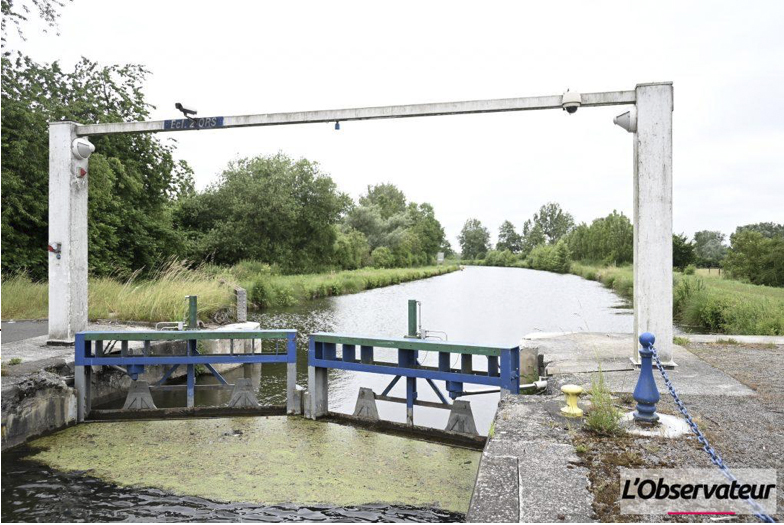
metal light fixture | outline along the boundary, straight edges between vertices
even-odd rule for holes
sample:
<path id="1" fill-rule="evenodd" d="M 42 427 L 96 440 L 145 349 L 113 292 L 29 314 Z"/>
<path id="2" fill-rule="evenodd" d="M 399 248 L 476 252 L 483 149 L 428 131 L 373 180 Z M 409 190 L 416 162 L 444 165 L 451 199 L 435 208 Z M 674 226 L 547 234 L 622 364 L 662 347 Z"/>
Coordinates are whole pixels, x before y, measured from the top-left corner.
<path id="1" fill-rule="evenodd" d="M 337 121 L 336 120 L 334 129 L 336 130 L 340 130 L 340 123 L 341 122 Z"/>

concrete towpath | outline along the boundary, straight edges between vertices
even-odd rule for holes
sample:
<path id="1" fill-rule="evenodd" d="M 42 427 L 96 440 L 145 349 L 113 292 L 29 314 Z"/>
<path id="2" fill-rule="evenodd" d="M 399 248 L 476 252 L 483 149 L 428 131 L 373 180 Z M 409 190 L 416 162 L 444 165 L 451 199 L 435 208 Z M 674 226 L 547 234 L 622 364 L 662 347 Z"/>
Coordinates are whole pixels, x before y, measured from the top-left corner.
<path id="1" fill-rule="evenodd" d="M 545 336 L 538 335 L 526 336 L 521 342 L 522 347 L 536 347 L 540 355 L 544 355 L 548 375 L 554 375 L 557 383 L 559 376 L 569 376 L 568 381 L 576 381 L 586 389 L 590 387 L 592 374 L 602 368 L 609 389 L 614 392 L 634 392 L 640 370 L 634 368 L 630 359 L 633 351 L 632 335 L 620 333 L 595 333 L 583 332 Z M 673 345 L 673 359 L 677 366 L 667 372 L 680 393 L 686 395 L 752 395 L 753 391 L 732 377 L 702 360 L 681 346 Z M 659 374 L 654 374 L 661 393 L 667 391 Z"/>
<path id="2" fill-rule="evenodd" d="M 599 520 L 595 514 L 594 490 L 589 480 L 589 471 L 580 463 L 570 435 L 569 425 L 558 412 L 563 401 L 559 386 L 568 383 L 581 385 L 586 390 L 590 389 L 592 376 L 601 368 L 607 385 L 615 393 L 633 392 L 640 372 L 630 362 L 633 347 L 631 334 L 572 333 L 568 334 L 533 334 L 522 339 L 521 347 L 535 347 L 543 357 L 549 377 L 548 395 L 530 396 L 509 396 L 501 400 L 481 461 L 475 488 L 467 518 L 469 522 L 586 522 Z M 751 388 L 677 344 L 672 350 L 676 367 L 668 372 L 679 393 L 692 399 L 746 400 L 757 394 Z M 660 392 L 667 392 L 658 372 L 655 376 Z"/>

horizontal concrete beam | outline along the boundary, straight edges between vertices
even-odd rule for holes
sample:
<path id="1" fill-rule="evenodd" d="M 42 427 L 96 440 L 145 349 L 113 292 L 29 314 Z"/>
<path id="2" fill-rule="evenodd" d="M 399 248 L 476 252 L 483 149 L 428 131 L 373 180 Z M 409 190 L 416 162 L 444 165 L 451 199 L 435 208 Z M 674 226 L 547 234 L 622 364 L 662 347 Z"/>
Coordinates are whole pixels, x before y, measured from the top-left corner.
<path id="1" fill-rule="evenodd" d="M 281 113 L 260 114 L 222 117 L 224 122 L 219 126 L 209 126 L 202 129 L 221 129 L 242 127 L 334 122 L 360 120 L 435 116 L 550 109 L 561 109 L 562 95 L 547 96 L 514 98 L 391 106 Z M 116 134 L 121 133 L 146 133 L 196 130 L 192 128 L 180 129 L 166 129 L 165 120 L 144 122 L 110 123 L 76 126 L 77 136 Z M 635 91 L 616 91 L 612 92 L 588 93 L 582 94 L 582 107 L 635 104 L 636 97 Z"/>

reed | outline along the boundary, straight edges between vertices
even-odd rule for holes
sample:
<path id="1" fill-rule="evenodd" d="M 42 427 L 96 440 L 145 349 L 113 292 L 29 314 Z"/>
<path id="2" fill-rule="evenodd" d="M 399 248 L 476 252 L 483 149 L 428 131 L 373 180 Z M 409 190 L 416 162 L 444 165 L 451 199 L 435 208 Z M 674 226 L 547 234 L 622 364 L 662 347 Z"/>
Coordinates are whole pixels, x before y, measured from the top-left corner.
<path id="1" fill-rule="evenodd" d="M 230 268 L 207 265 L 191 268 L 184 261 L 170 260 L 150 276 L 141 280 L 136 274 L 123 281 L 108 277 L 90 278 L 88 285 L 89 320 L 103 319 L 152 322 L 185 320 L 187 315 L 187 295 L 198 295 L 199 319 L 207 322 L 216 311 L 233 306 L 233 289 L 238 283 L 247 289 L 251 303 L 257 307 L 290 306 L 321 297 L 341 295 L 439 275 L 459 269 L 459 266 L 438 266 L 415 268 L 377 269 L 367 268 L 358 270 L 304 275 L 277 275 L 269 265 L 252 261 L 244 261 Z M 46 282 L 34 282 L 24 275 L 2 277 L 2 319 L 42 319 L 48 316 L 48 286 Z"/>

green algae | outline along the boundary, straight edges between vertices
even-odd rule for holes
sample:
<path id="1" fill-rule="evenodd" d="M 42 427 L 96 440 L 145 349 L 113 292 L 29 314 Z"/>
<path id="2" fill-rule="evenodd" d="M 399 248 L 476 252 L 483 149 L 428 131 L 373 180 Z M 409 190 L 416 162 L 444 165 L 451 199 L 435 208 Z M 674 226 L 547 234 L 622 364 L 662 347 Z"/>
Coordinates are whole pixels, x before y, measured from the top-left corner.
<path id="1" fill-rule="evenodd" d="M 42 449 L 31 458 L 63 472 L 80 471 L 120 486 L 157 488 L 179 495 L 200 497 L 221 502 L 248 502 L 269 505 L 288 503 L 351 506 L 373 503 L 398 504 L 437 508 L 466 513 L 480 459 L 479 452 L 373 432 L 349 426 L 285 417 L 118 422 L 82 424 L 34 441 L 31 446 Z"/>

